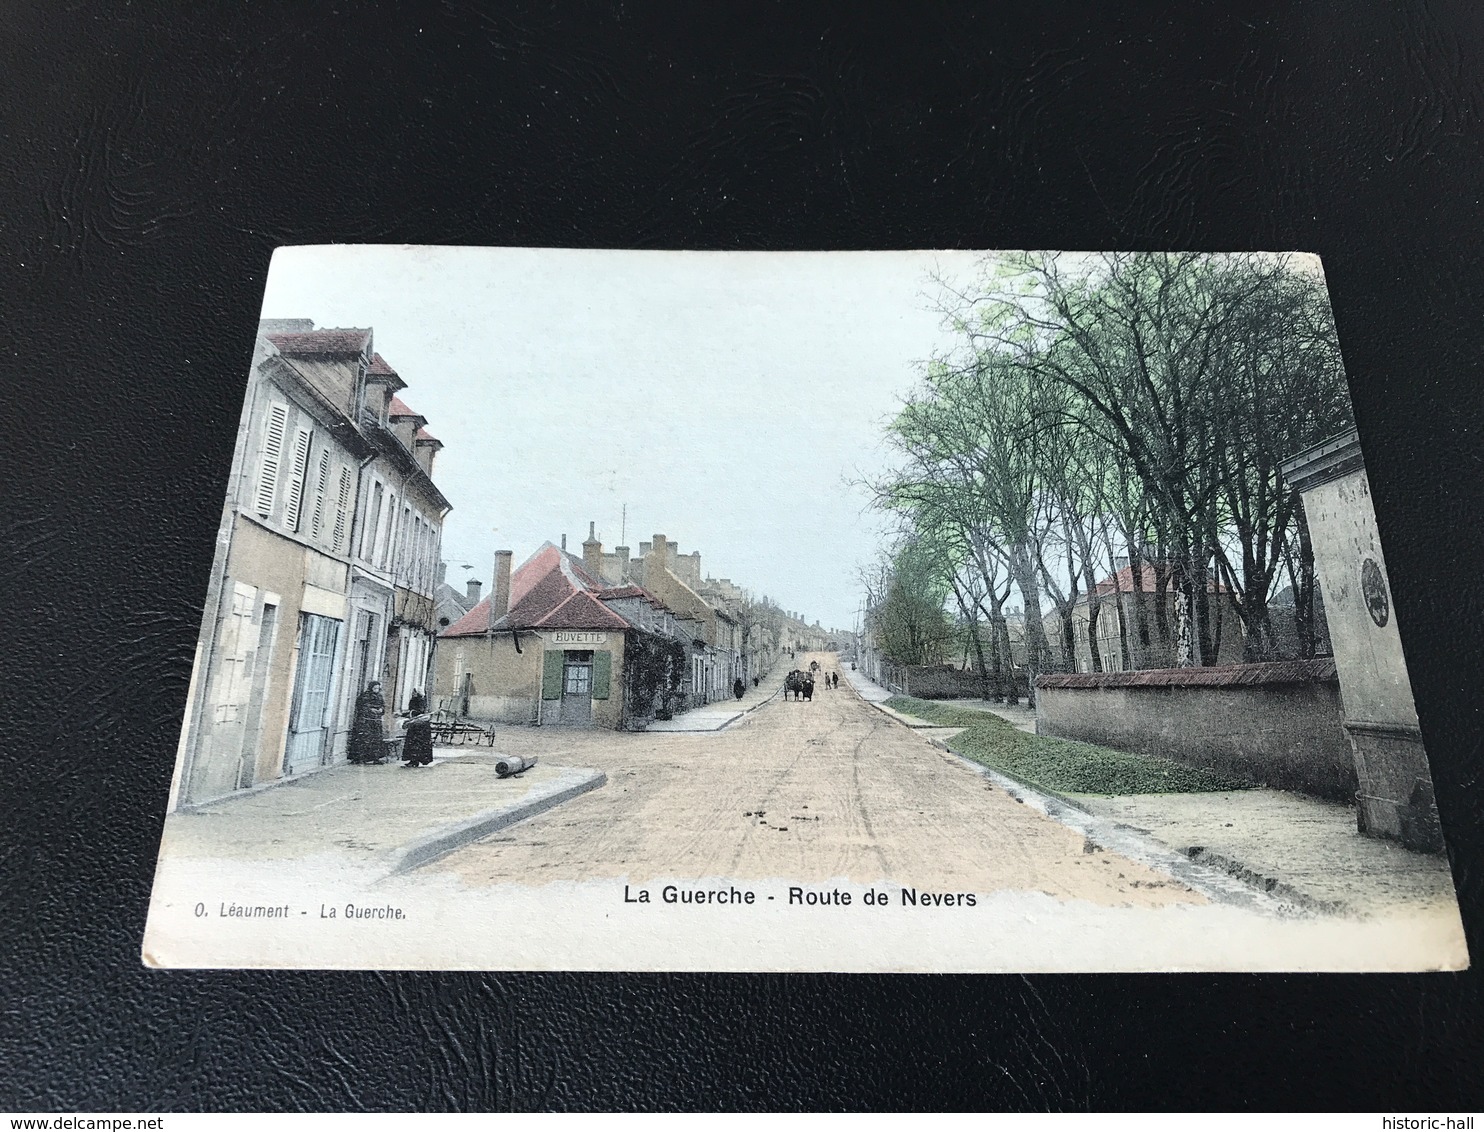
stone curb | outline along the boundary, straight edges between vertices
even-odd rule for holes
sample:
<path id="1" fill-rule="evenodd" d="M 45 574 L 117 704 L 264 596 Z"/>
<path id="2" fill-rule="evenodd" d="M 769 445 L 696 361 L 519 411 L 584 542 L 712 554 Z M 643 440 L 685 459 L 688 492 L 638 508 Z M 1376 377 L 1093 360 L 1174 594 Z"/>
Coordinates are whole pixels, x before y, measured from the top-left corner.
<path id="1" fill-rule="evenodd" d="M 1279 886 L 1266 886 L 1249 880 L 1251 874 L 1233 862 L 1200 861 L 1181 853 L 1166 844 L 1112 820 L 1095 815 L 1071 799 L 1039 785 L 1034 785 L 987 767 L 951 750 L 942 739 L 923 737 L 949 757 L 1007 792 L 1010 796 L 1083 835 L 1088 842 L 1110 849 L 1139 863 L 1168 874 L 1214 902 L 1245 907 L 1271 915 L 1290 917 L 1321 911 L 1300 894 Z M 878 704 L 871 704 L 888 717 L 911 729 L 890 710 Z"/>
<path id="2" fill-rule="evenodd" d="M 1318 909 L 1311 900 L 1284 886 L 1276 888 L 1253 883 L 1248 873 L 1228 867 L 1228 863 L 1193 859 L 1159 840 L 1113 820 L 1095 815 L 1068 799 L 985 766 L 943 747 L 949 756 L 1002 789 L 1012 797 L 1081 834 L 1089 844 L 1109 849 L 1155 870 L 1164 872 L 1216 903 L 1239 906 L 1270 915 L 1291 918 L 1329 909 Z"/>
<path id="3" fill-rule="evenodd" d="M 438 829 L 393 851 L 387 876 L 399 875 L 423 866 L 461 847 L 499 830 L 541 813 L 582 794 L 605 785 L 608 777 L 601 771 L 591 771 L 578 782 L 515 805 L 485 810 L 459 822 Z"/>
<path id="4" fill-rule="evenodd" d="M 1151 835 L 1144 834 L 1110 818 L 1099 816 L 1075 799 L 1049 788 L 985 766 L 952 750 L 940 739 L 930 739 L 933 744 L 968 767 L 990 778 L 1014 796 L 1039 796 L 1041 809 L 1050 816 L 1087 834 L 1082 825 L 1109 827 L 1158 849 L 1149 860 L 1140 859 L 1141 863 L 1155 864 L 1211 898 L 1232 904 L 1227 878 L 1241 884 L 1259 898 L 1255 905 L 1267 911 L 1290 915 L 1298 911 L 1322 914 L 1344 914 L 1348 909 L 1343 903 L 1316 899 L 1283 881 L 1257 872 L 1241 861 L 1210 852 L 1202 848 L 1193 848 L 1184 853 Z M 1077 812 L 1080 821 L 1070 823 L 1043 803 L 1048 799 Z M 1213 886 L 1212 880 L 1219 877 L 1221 881 Z"/>
<path id="5" fill-rule="evenodd" d="M 1069 796 L 1038 783 L 1011 775 L 1003 771 L 994 770 L 990 772 L 999 775 L 1026 791 L 1030 791 L 1047 798 L 1053 799 L 1061 804 L 1092 816 L 1092 812 L 1083 805 Z M 943 740 L 932 738 L 931 742 L 949 755 L 975 768 L 986 770 L 990 769 L 950 748 Z"/>

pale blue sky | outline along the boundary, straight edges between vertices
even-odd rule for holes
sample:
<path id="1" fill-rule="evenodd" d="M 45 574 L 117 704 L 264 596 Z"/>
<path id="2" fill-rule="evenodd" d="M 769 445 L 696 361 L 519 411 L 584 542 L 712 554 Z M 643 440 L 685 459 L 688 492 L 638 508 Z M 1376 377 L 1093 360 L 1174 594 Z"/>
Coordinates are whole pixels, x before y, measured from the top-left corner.
<path id="1" fill-rule="evenodd" d="M 634 549 L 656 531 L 701 554 L 703 571 L 760 592 L 831 627 L 850 628 L 860 600 L 855 567 L 872 556 L 884 527 L 849 481 L 882 467 L 881 425 L 916 380 L 916 363 L 949 343 L 931 306 L 930 271 L 966 276 L 983 252 L 748 253 L 595 251 L 339 245 L 282 249 L 275 255 L 265 290 L 264 317 L 308 317 L 321 327 L 371 326 L 376 348 L 409 384 L 401 395 L 443 443 L 434 477 L 453 505 L 443 536 L 451 584 L 474 576 L 489 584 L 494 550 L 511 548 L 518 562 L 548 539 L 578 550 L 592 520 L 606 548 L 619 543 L 622 504 L 628 503 L 626 541 Z"/>

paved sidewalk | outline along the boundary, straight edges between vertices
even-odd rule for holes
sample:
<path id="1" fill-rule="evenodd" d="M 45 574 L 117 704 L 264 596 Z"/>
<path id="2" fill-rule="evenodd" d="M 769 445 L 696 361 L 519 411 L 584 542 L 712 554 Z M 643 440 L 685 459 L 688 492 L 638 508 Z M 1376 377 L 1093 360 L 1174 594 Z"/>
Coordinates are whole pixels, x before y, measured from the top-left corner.
<path id="1" fill-rule="evenodd" d="M 1412 852 L 1393 842 L 1363 836 L 1357 831 L 1355 808 L 1280 790 L 1256 789 L 1230 792 L 1108 796 L 1052 793 L 1051 798 L 1163 845 L 1179 857 L 1242 882 L 1254 890 L 1308 911 L 1357 916 L 1393 913 L 1400 907 L 1444 909 L 1455 904 L 1453 880 L 1445 857 Z M 846 673 L 868 703 L 945 748 L 959 728 L 941 728 L 891 708 L 881 701 L 891 694 L 858 673 Z M 943 703 L 992 712 L 1031 734 L 1035 731 L 1033 711 L 980 701 L 949 700 Z M 1075 828 L 1080 824 L 1075 814 L 1053 804 L 1047 814 Z M 1023 782 L 1031 792 L 1046 793 L 1040 788 Z"/>
<path id="2" fill-rule="evenodd" d="M 843 676 L 866 703 L 879 704 L 896 694 L 874 682 L 863 672 L 845 666 L 840 669 Z"/>
<path id="3" fill-rule="evenodd" d="M 1107 796 L 1067 795 L 1074 804 L 1135 831 L 1151 835 L 1192 860 L 1225 871 L 1261 889 L 1315 910 L 1361 915 L 1415 905 L 1440 906 L 1455 902 L 1453 882 L 1446 857 L 1413 852 L 1393 842 L 1364 836 L 1357 831 L 1355 808 L 1278 790 L 1256 789 L 1221 793 Z"/>
<path id="4" fill-rule="evenodd" d="M 442 750 L 431 766 L 412 769 L 400 764 L 335 767 L 263 789 L 172 814 L 166 819 L 161 858 L 214 858 L 266 862 L 335 854 L 348 869 L 382 875 L 417 867 L 451 850 L 604 784 L 606 777 L 601 771 L 541 763 L 518 776 L 500 779 L 495 768 L 499 753 L 465 754 Z"/>
<path id="5" fill-rule="evenodd" d="M 785 676 L 795 663 L 784 656 L 767 675 L 762 677 L 755 688 L 749 683 L 741 700 L 732 697 L 683 712 L 668 720 L 654 720 L 645 728 L 645 732 L 719 732 L 770 700 L 780 693 Z"/>

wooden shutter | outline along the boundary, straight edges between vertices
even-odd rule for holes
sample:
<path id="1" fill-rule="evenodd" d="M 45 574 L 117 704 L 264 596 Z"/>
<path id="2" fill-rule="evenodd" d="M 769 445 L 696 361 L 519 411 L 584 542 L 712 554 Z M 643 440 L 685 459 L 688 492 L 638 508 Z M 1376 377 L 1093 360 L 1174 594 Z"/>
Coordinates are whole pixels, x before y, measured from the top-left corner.
<path id="1" fill-rule="evenodd" d="M 314 537 L 319 538 L 323 526 L 324 514 L 329 483 L 330 469 L 330 454 L 328 448 L 321 451 L 318 469 L 311 522 L 311 533 Z"/>
<path id="2" fill-rule="evenodd" d="M 367 562 L 373 562 L 377 535 L 381 520 L 383 488 L 379 481 L 373 481 L 372 487 L 368 500 L 368 508 L 363 535 L 363 541 L 360 551 L 360 557 Z"/>
<path id="3" fill-rule="evenodd" d="M 282 459 L 288 408 L 284 403 L 272 402 L 268 407 L 255 508 L 260 516 L 266 517 L 270 514 L 275 499 Z"/>
<path id="4" fill-rule="evenodd" d="M 565 655 L 563 650 L 546 650 L 543 655 L 542 700 L 557 700 L 561 699 Z"/>
<path id="5" fill-rule="evenodd" d="M 293 445 L 284 521 L 287 530 L 295 531 L 299 529 L 305 485 L 308 467 L 308 457 L 312 434 L 310 429 L 300 427 L 296 431 Z"/>
<path id="6" fill-rule="evenodd" d="M 592 699 L 609 699 L 611 675 L 612 653 L 606 650 L 594 651 L 593 662 L 592 685 Z"/>
<path id="7" fill-rule="evenodd" d="M 351 504 L 352 486 L 352 478 L 349 468 L 342 466 L 340 471 L 333 539 L 334 550 L 341 550 L 346 536 Z"/>

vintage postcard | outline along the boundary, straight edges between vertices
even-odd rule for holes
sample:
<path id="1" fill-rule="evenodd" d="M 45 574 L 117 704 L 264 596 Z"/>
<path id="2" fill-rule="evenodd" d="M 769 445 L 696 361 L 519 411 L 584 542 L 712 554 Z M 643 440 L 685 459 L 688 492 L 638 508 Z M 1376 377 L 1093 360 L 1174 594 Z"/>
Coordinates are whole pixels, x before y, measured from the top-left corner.
<path id="1" fill-rule="evenodd" d="M 186 967 L 945 972 L 1462 969 L 1469 962 L 1321 264 L 1310 254 L 1014 252 L 706 253 L 372 246 L 285 247 L 274 256 L 252 356 L 221 387 L 246 390 L 187 701 L 143 949 L 147 965 Z"/>

